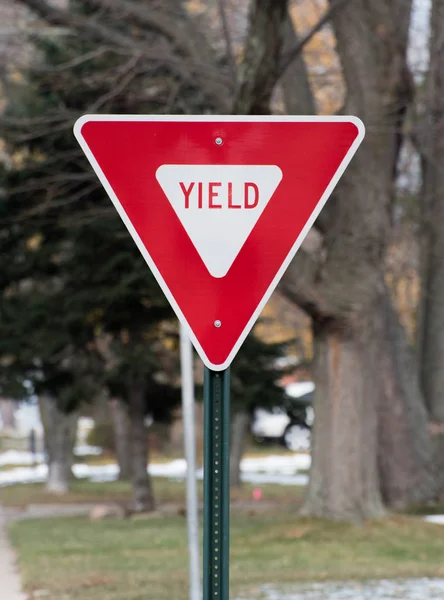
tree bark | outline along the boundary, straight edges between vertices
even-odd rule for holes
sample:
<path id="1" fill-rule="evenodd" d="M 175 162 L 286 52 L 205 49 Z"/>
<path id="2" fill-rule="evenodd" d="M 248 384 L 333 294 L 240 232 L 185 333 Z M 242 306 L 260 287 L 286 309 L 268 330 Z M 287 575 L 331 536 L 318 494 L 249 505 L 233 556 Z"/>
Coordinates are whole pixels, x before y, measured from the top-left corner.
<path id="1" fill-rule="evenodd" d="M 12 430 L 15 428 L 16 424 L 15 414 L 16 404 L 14 401 L 6 399 L 0 399 L 0 416 L 2 420 L 3 426 L 4 429 L 8 429 Z"/>
<path id="2" fill-rule="evenodd" d="M 427 83 L 424 128 L 422 142 L 423 185 L 421 195 L 421 272 L 422 276 L 420 310 L 418 321 L 418 351 L 420 366 L 422 388 L 429 414 L 434 445 L 435 464 L 439 486 L 439 494 L 444 495 L 444 299 L 444 174 L 443 170 L 444 156 L 444 63 L 443 59 L 444 47 L 444 0 L 434 0 L 431 13 L 430 65 Z"/>
<path id="3" fill-rule="evenodd" d="M 412 99 L 411 80 L 405 62 L 405 19 L 398 21 L 400 5 L 409 12 L 410 0 L 399 0 L 395 6 L 380 0 L 368 4 L 360 0 L 355 0 L 334 16 L 333 22 L 347 93 L 345 113 L 359 115 L 367 126 L 366 139 L 338 186 L 325 231 L 321 250 L 313 256 L 302 256 L 289 267 L 284 284 L 286 294 L 303 305 L 315 321 L 317 360 L 313 462 L 310 483 L 304 508 L 306 514 L 352 520 L 371 518 L 381 513 L 383 500 L 390 507 L 404 507 L 411 503 L 430 499 L 434 493 L 427 422 L 414 362 L 392 306 L 384 281 L 384 259 L 391 232 L 391 216 L 394 197 L 394 179 L 399 152 L 401 128 L 407 108 Z"/>
<path id="4" fill-rule="evenodd" d="M 430 441 L 418 381 L 406 341 L 398 324 L 384 282 L 384 260 L 391 233 L 395 181 L 404 119 L 413 96 L 413 86 L 406 60 L 406 49 L 411 0 L 399 0 L 395 2 L 354 0 L 333 13 L 332 21 L 346 89 L 344 113 L 360 116 L 368 127 L 366 139 L 338 186 L 322 234 L 322 247 L 309 254 L 301 252 L 287 272 L 283 287 L 288 297 L 305 309 L 315 321 L 317 353 L 317 398 L 313 464 L 305 508 L 306 513 L 351 520 L 370 518 L 383 513 L 383 498 L 389 506 L 401 506 L 430 497 L 433 493 L 430 471 Z M 241 69 L 235 109 L 242 113 L 267 112 L 272 86 L 279 68 L 274 58 L 284 36 L 288 37 L 288 22 L 282 15 L 283 4 L 257 0 L 252 6 L 244 63 Z M 299 68 L 307 106 L 309 100 L 305 73 Z"/>
<path id="5" fill-rule="evenodd" d="M 131 382 L 128 391 L 128 407 L 130 427 L 131 451 L 131 477 L 133 492 L 133 497 L 132 510 L 137 513 L 148 512 L 153 511 L 155 507 L 154 498 L 150 477 L 147 470 L 148 464 L 148 440 L 147 429 L 145 425 L 145 401 L 146 387 L 143 381 L 136 381 Z"/>
<path id="6" fill-rule="evenodd" d="M 381 496 L 377 457 L 377 405 L 371 385 L 372 365 L 369 359 L 374 332 L 364 331 L 361 322 L 354 327 L 341 328 L 337 322 L 328 320 L 314 323 L 315 343 L 315 366 L 314 377 L 316 384 L 314 399 L 315 421 L 312 444 L 312 467 L 305 502 L 301 511 L 303 515 L 339 520 L 357 521 L 380 517 L 385 513 Z"/>
<path id="7" fill-rule="evenodd" d="M 112 398 L 109 402 L 111 417 L 113 424 L 115 440 L 116 455 L 119 467 L 119 479 L 129 481 L 131 477 L 131 459 L 130 436 L 130 425 L 128 413 L 128 405 L 119 398 Z"/>
<path id="8" fill-rule="evenodd" d="M 234 414 L 231 430 L 230 466 L 230 487 L 240 487 L 241 483 L 241 473 L 240 464 L 244 453 L 246 438 L 250 421 L 250 416 L 248 412 L 244 410 L 240 410 Z"/>
<path id="9" fill-rule="evenodd" d="M 286 70 L 280 82 L 282 86 L 286 109 L 288 114 L 293 115 L 314 115 L 317 113 L 315 101 L 309 80 L 308 71 L 302 52 L 292 61 L 290 68 Z M 283 51 L 284 54 L 296 45 L 298 41 L 298 37 L 289 14 L 288 13 L 283 28 L 283 40 L 284 38 Z"/>
<path id="10" fill-rule="evenodd" d="M 46 486 L 47 491 L 56 494 L 66 494 L 69 489 L 69 483 L 73 458 L 73 443 L 77 426 L 77 413 L 66 414 L 59 409 L 56 399 L 49 395 L 42 395 L 39 400 L 42 422 L 44 427 L 45 443 L 45 447 L 47 455 L 48 475 Z"/>
<path id="11" fill-rule="evenodd" d="M 251 5 L 249 20 L 249 28 L 244 53 L 244 59 L 238 71 L 237 89 L 233 109 L 233 114 L 268 114 L 270 110 L 270 99 L 276 83 L 284 35 L 284 30 L 287 17 L 288 0 L 255 0 Z"/>
<path id="12" fill-rule="evenodd" d="M 435 495 L 435 484 L 430 461 L 430 441 L 427 430 L 427 415 L 420 394 L 413 356 L 406 342 L 404 332 L 399 324 L 384 283 L 381 281 L 366 308 L 350 320 L 341 322 L 334 319 L 315 322 L 316 361 L 315 419 L 311 478 L 303 511 L 305 515 L 347 520 L 360 520 L 379 517 L 383 514 L 383 505 L 399 509 L 429 500 Z"/>
<path id="13" fill-rule="evenodd" d="M 408 345 L 406 333 L 400 324 L 387 291 L 381 298 L 380 310 L 382 318 L 376 350 L 379 365 L 375 372 L 379 377 L 382 387 L 378 402 L 379 431 L 378 436 L 379 460 L 382 496 L 390 508 L 403 509 L 412 504 L 425 503 L 435 498 L 437 489 L 432 459 L 432 445 L 429 433 L 427 412 L 420 389 L 417 366 L 412 350 Z"/>

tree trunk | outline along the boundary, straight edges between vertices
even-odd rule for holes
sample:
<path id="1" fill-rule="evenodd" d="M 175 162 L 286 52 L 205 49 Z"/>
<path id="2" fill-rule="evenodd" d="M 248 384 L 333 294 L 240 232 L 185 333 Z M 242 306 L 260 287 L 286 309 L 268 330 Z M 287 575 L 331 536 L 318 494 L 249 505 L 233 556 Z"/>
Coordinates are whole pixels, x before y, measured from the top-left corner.
<path id="1" fill-rule="evenodd" d="M 345 520 L 359 520 L 379 517 L 384 513 L 383 502 L 394 508 L 404 508 L 408 505 L 428 500 L 434 495 L 434 482 L 431 471 L 429 438 L 427 434 L 427 416 L 421 401 L 413 359 L 391 304 L 385 286 L 382 282 L 367 308 L 345 323 L 332 320 L 315 322 L 316 359 L 315 364 L 315 417 L 313 437 L 313 457 L 310 481 L 303 511 L 305 515 Z"/>
<path id="2" fill-rule="evenodd" d="M 314 378 L 316 382 L 314 401 L 315 417 L 312 442 L 312 463 L 309 482 L 302 515 L 341 520 L 356 521 L 380 517 L 384 514 L 377 463 L 377 394 L 371 383 L 373 365 L 369 357 L 374 341 L 368 325 L 361 320 L 355 327 L 340 327 L 338 323 L 326 321 L 314 322 L 315 366 Z"/>
<path id="3" fill-rule="evenodd" d="M 130 427 L 131 455 L 131 477 L 133 492 L 133 497 L 132 510 L 137 513 L 148 512 L 154 510 L 155 506 L 151 482 L 150 478 L 147 471 L 148 463 L 148 442 L 147 429 L 145 425 L 145 401 L 146 387 L 143 381 L 135 381 L 129 386 L 128 395 L 128 408 Z"/>
<path id="4" fill-rule="evenodd" d="M 425 413 L 417 378 L 405 337 L 399 327 L 384 284 L 384 260 L 391 233 L 394 189 L 404 118 L 412 99 L 412 80 L 406 62 L 406 49 L 411 0 L 399 0 L 395 2 L 354 0 L 335 13 L 332 20 L 346 91 L 344 113 L 360 116 L 368 127 L 366 139 L 341 181 L 323 224 L 316 224 L 323 235 L 320 247 L 298 255 L 287 272 L 283 287 L 288 297 L 307 311 L 315 321 L 317 340 L 317 399 L 312 476 L 304 512 L 321 516 L 352 520 L 377 516 L 383 513 L 382 497 L 390 506 L 401 506 L 429 498 L 433 491 L 430 474 L 430 444 Z M 264 112 L 270 97 L 270 84 L 274 76 L 276 50 L 283 38 L 290 39 L 289 21 L 282 18 L 283 4 L 257 0 L 252 5 L 244 64 L 241 69 L 235 109 L 245 113 Z M 296 68 L 305 90 L 300 104 L 310 103 L 306 76 L 300 64 Z M 283 83 L 289 88 L 289 79 Z"/>
<path id="5" fill-rule="evenodd" d="M 421 208 L 422 212 L 421 229 L 422 246 L 421 263 L 422 286 L 418 327 L 418 348 L 421 376 L 421 383 L 431 422 L 430 427 L 434 444 L 435 464 L 439 487 L 438 493 L 442 496 L 444 491 L 444 307 L 444 174 L 442 166 L 444 162 L 444 63 L 443 59 L 444 47 L 444 0 L 433 0 L 431 17 L 430 65 L 427 84 L 424 128 L 422 143 L 423 186 L 421 196 Z"/>
<path id="6" fill-rule="evenodd" d="M 244 59 L 238 71 L 237 87 L 232 110 L 234 114 L 270 114 L 270 100 L 276 83 L 288 11 L 288 0 L 255 0 L 250 7 L 248 35 L 244 50 Z"/>
<path id="7" fill-rule="evenodd" d="M 286 71 L 281 79 L 283 94 L 287 113 L 291 115 L 313 115 L 317 114 L 315 99 L 310 84 L 307 68 L 302 51 L 293 61 L 290 67 Z M 284 54 L 294 48 L 299 40 L 289 13 L 288 12 L 283 28 L 283 34 L 284 44 L 282 50 Z"/>
<path id="8" fill-rule="evenodd" d="M 14 401 L 6 399 L 0 399 L 0 416 L 2 420 L 3 428 L 10 430 L 14 430 L 16 425 L 15 410 L 17 405 Z"/>
<path id="9" fill-rule="evenodd" d="M 424 503 L 434 499 L 437 489 L 432 460 L 432 447 L 429 433 L 427 412 L 420 389 L 418 371 L 413 351 L 408 344 L 406 333 L 400 324 L 387 291 L 381 299 L 380 309 L 382 320 L 378 341 L 375 347 L 379 363 L 377 371 L 382 384 L 382 391 L 379 397 L 379 431 L 378 435 L 381 488 L 384 500 L 390 508 L 403 509 L 412 504 Z"/>
<path id="10" fill-rule="evenodd" d="M 73 454 L 73 443 L 77 426 L 77 413 L 73 413 L 67 414 L 59 410 L 57 402 L 52 396 L 46 395 L 42 395 L 39 400 L 41 414 L 45 438 L 45 447 L 47 455 L 48 471 L 48 476 L 46 486 L 47 491 L 56 494 L 63 494 L 68 493 Z"/>
<path id="11" fill-rule="evenodd" d="M 131 476 L 131 459 L 130 436 L 130 425 L 128 413 L 128 405 L 119 398 L 112 398 L 109 402 L 111 417 L 113 424 L 115 440 L 116 455 L 119 467 L 119 479 L 129 481 Z"/>
<path id="12" fill-rule="evenodd" d="M 230 464 L 230 487 L 240 487 L 241 483 L 241 473 L 240 464 L 244 453 L 246 438 L 250 421 L 250 416 L 248 412 L 244 410 L 240 410 L 234 414 L 231 430 Z"/>
<path id="13" fill-rule="evenodd" d="M 412 98 L 412 82 L 405 62 L 406 24 L 411 5 L 410 0 L 399 0 L 395 3 L 375 0 L 371 3 L 355 0 L 334 16 L 333 23 L 347 93 L 344 113 L 359 115 L 367 126 L 367 137 L 335 190 L 335 202 L 329 206 L 327 226 L 320 229 L 324 235 L 321 249 L 299 254 L 287 272 L 283 290 L 309 312 L 316 323 L 317 353 L 316 409 L 312 477 L 304 509 L 306 513 L 353 520 L 379 515 L 384 500 L 389 506 L 401 507 L 433 496 L 428 427 L 416 371 L 404 334 L 399 325 L 384 283 L 384 262 L 387 245 L 390 241 L 394 186 L 404 116 Z"/>

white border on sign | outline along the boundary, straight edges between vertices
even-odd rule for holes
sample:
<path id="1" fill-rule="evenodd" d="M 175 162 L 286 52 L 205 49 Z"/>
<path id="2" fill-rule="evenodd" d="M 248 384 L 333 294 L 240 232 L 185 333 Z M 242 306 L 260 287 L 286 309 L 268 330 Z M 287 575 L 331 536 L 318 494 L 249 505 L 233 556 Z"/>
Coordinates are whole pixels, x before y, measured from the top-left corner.
<path id="1" fill-rule="evenodd" d="M 255 116 L 226 115 L 84 115 L 75 122 L 74 129 L 74 134 L 99 179 L 132 237 L 177 316 L 180 321 L 186 329 L 191 340 L 205 366 L 214 371 L 221 371 L 229 367 L 231 363 L 289 265 L 351 160 L 365 136 L 365 126 L 359 118 L 352 116 Z M 351 146 L 308 220 L 269 286 L 238 340 L 224 363 L 220 364 L 214 364 L 210 362 L 163 278 L 128 217 L 107 179 L 82 135 L 81 129 L 84 124 L 93 121 L 110 121 L 159 122 L 163 121 L 178 122 L 326 122 L 351 122 L 358 128 L 358 135 Z"/>

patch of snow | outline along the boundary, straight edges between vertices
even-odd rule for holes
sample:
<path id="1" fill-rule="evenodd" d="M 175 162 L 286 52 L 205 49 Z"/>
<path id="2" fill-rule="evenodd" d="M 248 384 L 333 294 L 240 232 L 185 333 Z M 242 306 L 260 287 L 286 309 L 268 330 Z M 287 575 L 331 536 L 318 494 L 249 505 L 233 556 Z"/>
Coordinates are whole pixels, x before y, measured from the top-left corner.
<path id="1" fill-rule="evenodd" d="M 33 465 L 36 463 L 41 463 L 45 462 L 45 455 L 41 451 L 34 454 L 28 451 L 12 450 L 8 450 L 0 453 L 0 467 L 4 466 L 23 465 Z M 74 456 L 97 456 L 102 454 L 102 449 L 98 447 L 83 445 L 81 446 L 77 446 L 74 450 Z"/>
<path id="2" fill-rule="evenodd" d="M 241 471 L 244 473 L 262 473 L 286 475 L 291 475 L 295 474 L 302 469 L 307 471 L 311 464 L 311 456 L 308 454 L 295 454 L 282 456 L 276 455 L 271 455 L 262 457 L 244 458 L 241 462 Z"/>
<path id="3" fill-rule="evenodd" d="M 241 463 L 241 476 L 243 481 L 255 484 L 275 483 L 282 485 L 307 485 L 308 476 L 297 472 L 302 469 L 308 469 L 311 461 L 309 455 L 301 454 L 295 454 L 288 456 L 268 456 L 256 458 L 244 458 Z M 40 464 L 34 467 L 20 467 L 6 471 L 0 473 L 0 486 L 11 485 L 19 483 L 32 483 L 45 481 L 47 474 L 47 464 Z M 98 482 L 115 481 L 119 472 L 117 464 L 91 465 L 78 463 L 73 466 L 74 475 L 78 478 Z M 156 463 L 150 464 L 148 470 L 151 476 L 182 480 L 186 477 L 187 465 L 185 459 L 178 459 L 167 463 Z M 8 451 L 0 454 L 0 465 L 33 464 L 32 454 L 28 452 Z M 98 448 L 82 447 L 78 455 L 98 454 L 102 451 Z M 203 469 L 197 469 L 196 474 L 198 479 L 203 479 Z M 41 453 L 37 457 L 39 462 L 43 463 L 45 457 Z"/>
<path id="4" fill-rule="evenodd" d="M 240 596 L 235 600 L 285 600 L 393 600 L 397 599 L 408 600 L 441 600 L 444 596 L 444 579 L 436 579 L 422 578 L 420 579 L 394 580 L 387 580 L 360 582 L 328 582 L 312 584 L 301 584 L 289 587 L 278 588 L 274 586 L 262 586 L 256 596 L 246 595 Z"/>
<path id="5" fill-rule="evenodd" d="M 43 435 L 43 427 L 41 422 L 38 404 L 29 402 L 20 402 L 14 416 L 16 424 L 16 428 L 19 433 L 24 436 L 28 436 L 33 431 L 38 435 Z"/>
<path id="6" fill-rule="evenodd" d="M 287 475 L 260 473 L 250 473 L 244 474 L 244 473 L 240 475 L 242 481 L 254 484 L 274 484 L 286 486 L 304 486 L 308 484 L 308 475 L 303 474 Z"/>
<path id="7" fill-rule="evenodd" d="M 34 455 L 28 451 L 9 450 L 4 452 L 0 453 L 0 466 L 19 465 L 33 465 L 35 461 L 39 463 L 44 461 L 44 457 L 43 453 L 37 453 Z"/>
<path id="8" fill-rule="evenodd" d="M 151 476 L 158 477 L 164 477 L 177 478 L 181 479 L 185 478 L 187 470 L 187 464 L 185 459 L 178 459 L 168 463 L 153 463 L 149 465 L 149 472 Z"/>
<path id="9" fill-rule="evenodd" d="M 425 520 L 428 522 L 437 524 L 444 525 L 444 515 L 429 515 L 425 517 Z"/>
<path id="10" fill-rule="evenodd" d="M 94 465 L 80 464 L 74 464 L 72 468 L 74 475 L 80 479 L 88 479 L 95 482 L 103 482 L 116 480 L 119 474 L 119 469 L 117 464 Z"/>
<path id="11" fill-rule="evenodd" d="M 298 398 L 303 396 L 314 391 L 315 387 L 314 383 L 310 381 L 306 381 L 304 382 L 295 382 L 288 384 L 285 388 L 285 392 L 289 397 L 294 398 Z"/>
<path id="12" fill-rule="evenodd" d="M 301 363 L 301 359 L 298 357 L 293 355 L 291 356 L 286 356 L 278 358 L 274 361 L 274 364 L 276 368 L 284 368 L 290 366 L 297 366 Z"/>
<path id="13" fill-rule="evenodd" d="M 79 417 L 77 424 L 77 443 L 80 445 L 86 445 L 88 436 L 94 428 L 95 422 L 93 418 L 87 417 Z"/>
<path id="14" fill-rule="evenodd" d="M 74 455 L 79 456 L 85 456 L 92 455 L 97 456 L 102 454 L 103 452 L 102 448 L 94 446 L 90 446 L 85 444 L 81 445 L 77 445 L 74 449 Z"/>
<path id="15" fill-rule="evenodd" d="M 46 481 L 48 468 L 46 464 L 41 464 L 34 467 L 21 467 L 5 471 L 0 471 L 0 487 L 23 483 L 41 483 Z"/>

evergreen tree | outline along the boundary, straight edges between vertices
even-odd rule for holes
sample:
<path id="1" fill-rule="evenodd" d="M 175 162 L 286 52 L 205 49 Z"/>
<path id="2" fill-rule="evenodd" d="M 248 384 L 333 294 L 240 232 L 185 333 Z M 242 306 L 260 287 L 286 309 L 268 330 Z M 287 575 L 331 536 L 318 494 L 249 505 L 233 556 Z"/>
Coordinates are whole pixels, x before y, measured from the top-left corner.
<path id="1" fill-rule="evenodd" d="M 146 473 L 146 432 L 143 422 L 147 412 L 166 419 L 180 396 L 167 385 L 159 385 L 158 378 L 166 351 L 161 342 L 164 323 L 173 316 L 168 304 L 83 156 L 72 134 L 72 124 L 78 116 L 98 105 L 107 112 L 154 112 L 162 108 L 154 91 L 159 82 L 148 80 L 145 73 L 135 74 L 131 85 L 117 93 L 109 93 L 111 76 L 122 67 L 122 56 L 110 48 L 98 49 L 78 37 L 69 35 L 52 40 L 35 40 L 42 59 L 25 75 L 23 84 L 8 85 L 8 106 L 1 124 L 1 137 L 5 140 L 11 161 L 1 169 L 0 180 L 4 192 L 0 210 L 0 266 L 1 312 L 5 326 L 0 341 L 1 386 L 5 390 L 19 389 L 25 378 L 32 380 L 37 392 L 55 398 L 58 407 L 66 411 L 74 410 L 79 402 L 93 396 L 104 384 L 127 400 L 130 415 L 135 497 L 134 510 L 149 510 L 154 504 L 150 483 Z M 76 4 L 83 10 L 88 3 Z"/>
<path id="2" fill-rule="evenodd" d="M 146 434 L 142 418 L 149 412 L 159 419 L 168 418 L 179 396 L 170 386 L 158 383 L 166 351 L 160 340 L 167 335 L 164 325 L 172 316 L 165 300 L 72 136 L 72 125 L 79 115 L 90 112 L 119 113 L 210 112 L 219 100 L 216 81 L 204 68 L 205 53 L 195 51 L 194 44 L 205 45 L 204 37 L 186 42 L 169 40 L 174 48 L 173 56 L 165 49 L 166 31 L 153 26 L 149 13 L 118 18 L 111 10 L 101 12 L 102 28 L 86 27 L 88 18 L 96 16 L 97 8 L 92 0 L 70 2 L 73 30 L 52 39 L 35 39 L 37 61 L 18 84 L 7 82 L 8 107 L 2 119 L 0 136 L 5 140 L 11 161 L 0 173 L 0 183 L 5 193 L 0 209 L 0 280 L 2 320 L 7 323 L 0 340 L 0 385 L 5 389 L 20 388 L 25 378 L 32 380 L 38 392 L 52 398 L 63 411 L 74 411 L 80 401 L 92 397 L 106 384 L 112 395 L 128 400 L 133 454 L 137 461 L 133 467 L 136 511 L 153 508 L 152 492 L 146 473 Z M 270 402 L 278 392 L 270 364 L 274 350 L 249 337 L 233 368 L 233 407 Z M 185 18 L 170 14 L 186 26 Z M 192 60 L 200 61 L 198 70 Z"/>

